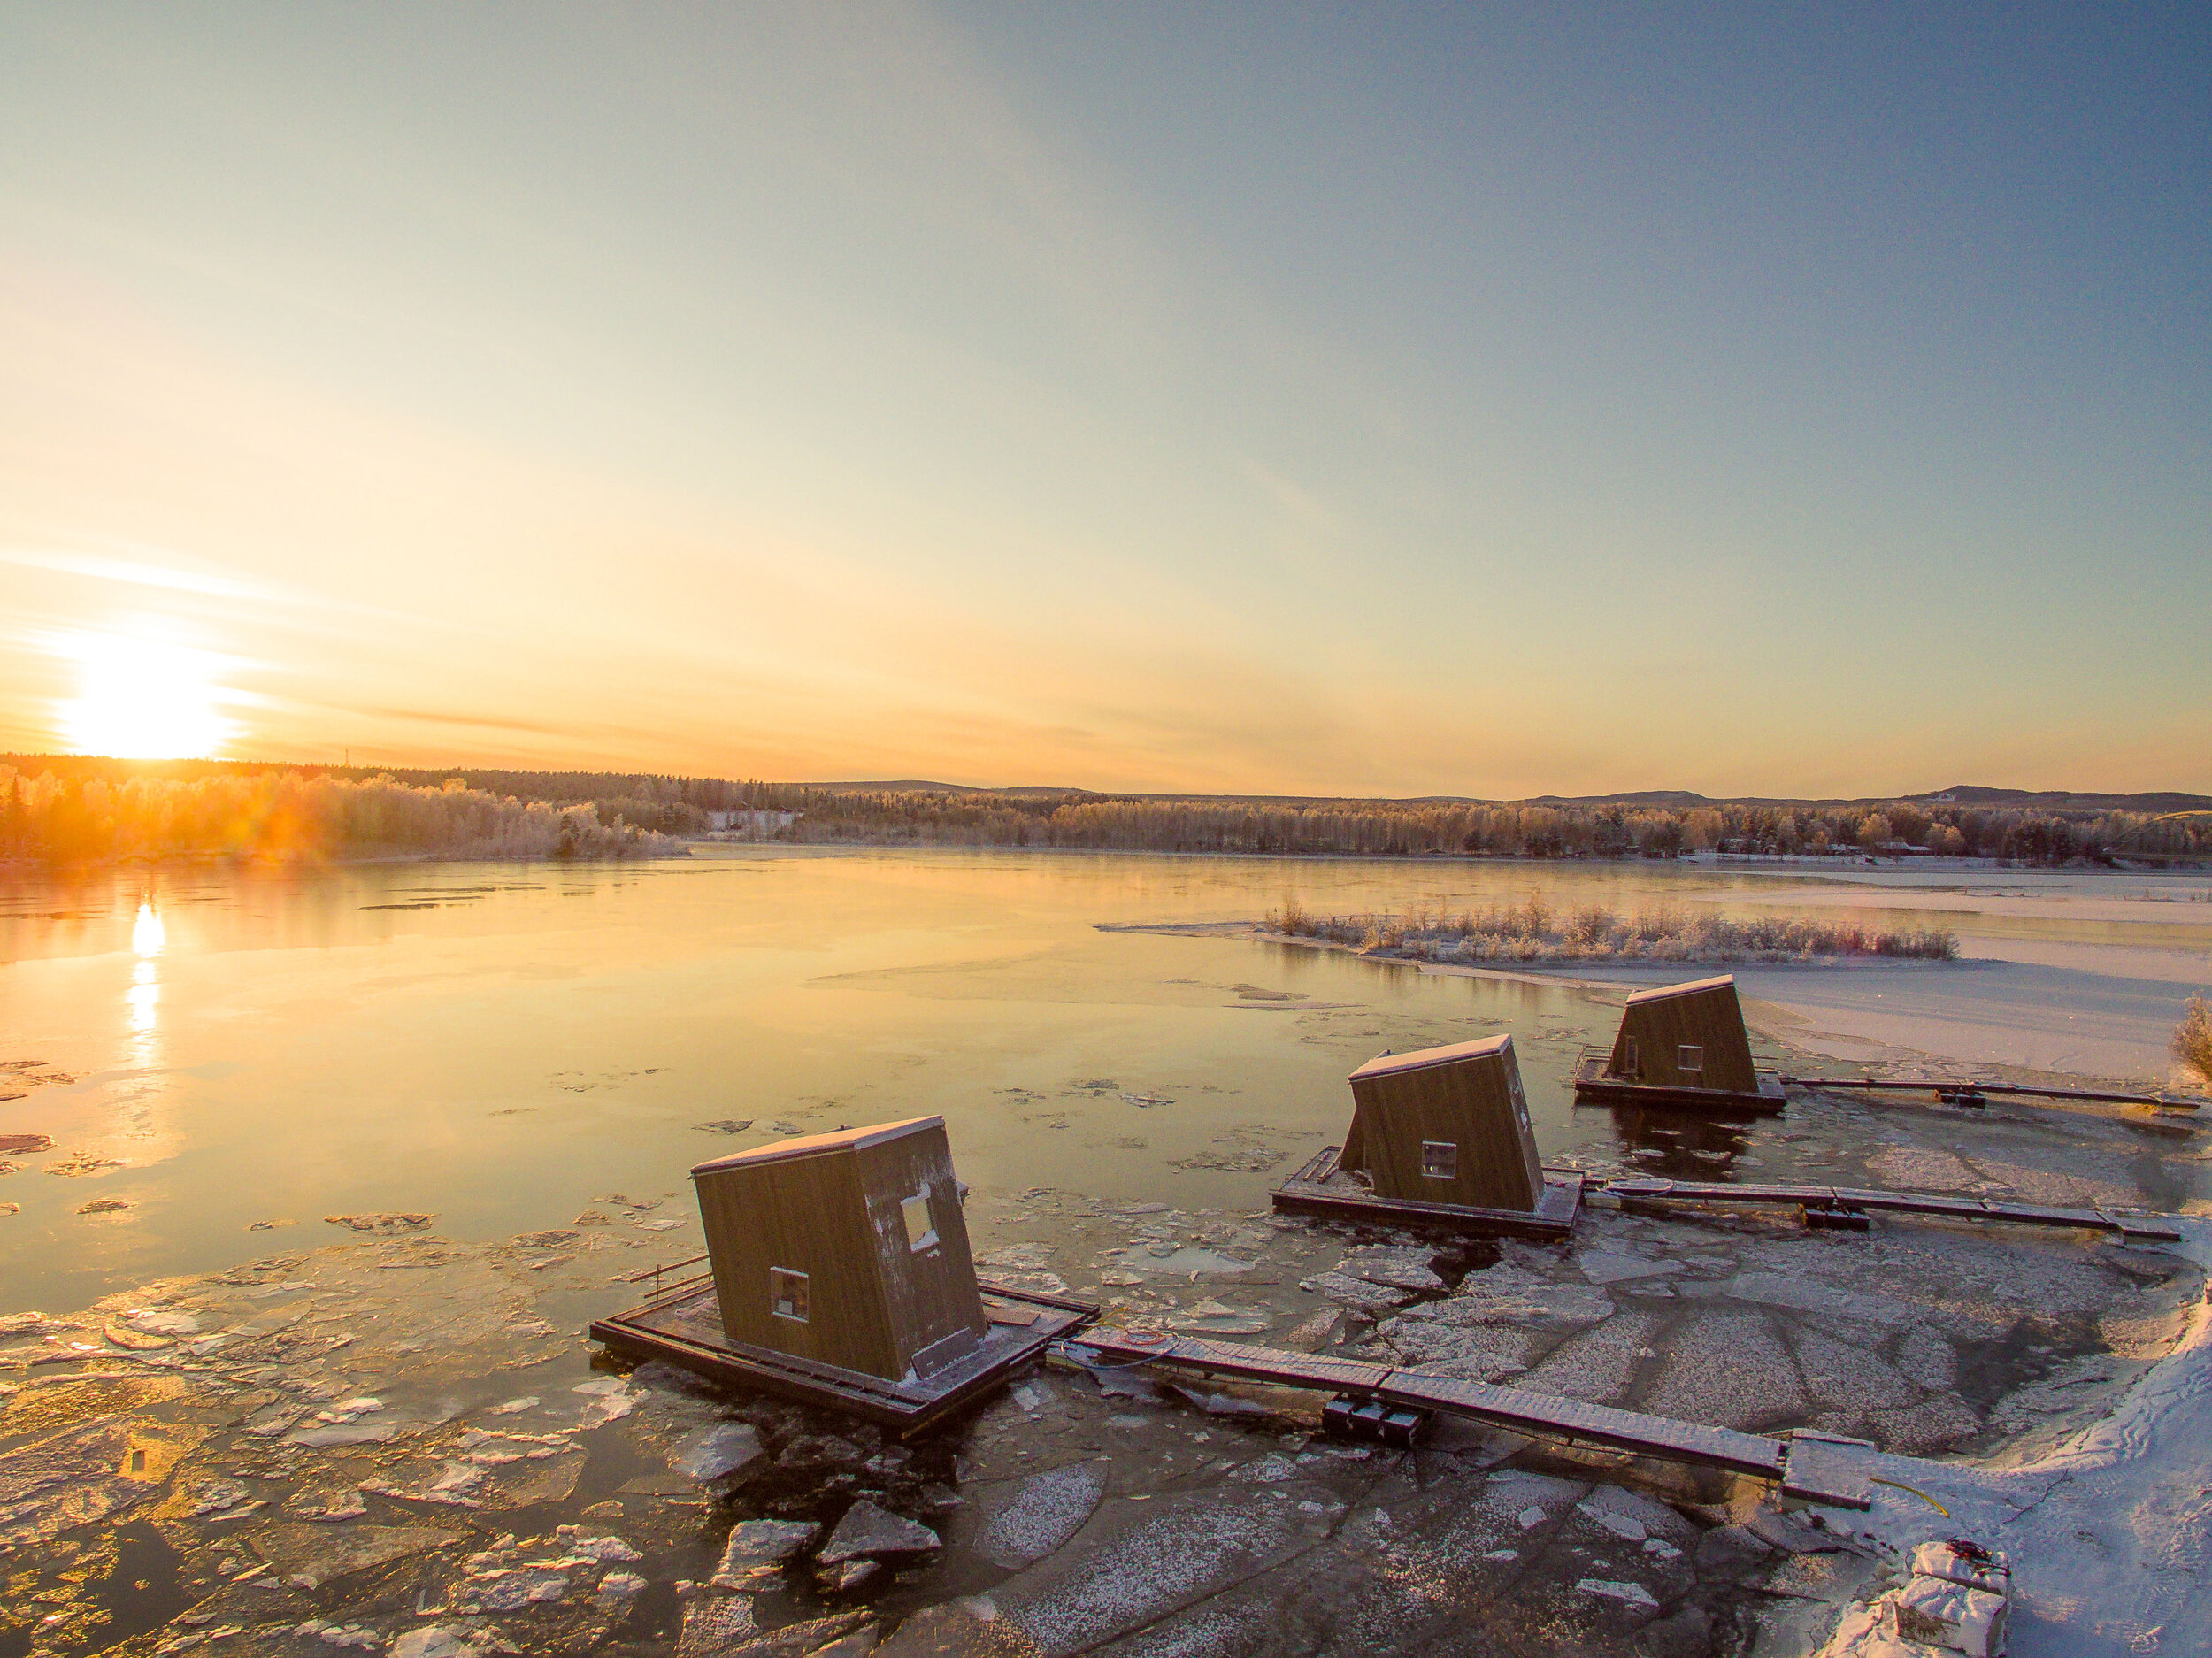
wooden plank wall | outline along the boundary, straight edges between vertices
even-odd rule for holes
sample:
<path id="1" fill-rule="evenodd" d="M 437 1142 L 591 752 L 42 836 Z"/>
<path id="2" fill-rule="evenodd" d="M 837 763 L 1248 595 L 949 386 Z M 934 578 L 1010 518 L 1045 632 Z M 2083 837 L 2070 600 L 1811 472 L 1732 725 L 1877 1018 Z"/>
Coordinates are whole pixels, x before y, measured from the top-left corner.
<path id="1" fill-rule="evenodd" d="M 733 1339 L 896 1380 L 907 1369 L 885 1299 L 880 1257 L 856 1155 L 849 1148 L 713 1171 L 694 1176 L 725 1330 Z M 769 1303 L 769 1271 L 776 1266 L 809 1274 L 810 1320 L 803 1324 L 772 1314 Z"/>
<path id="2" fill-rule="evenodd" d="M 920 1375 L 932 1373 L 965 1355 L 987 1333 L 947 1135 L 941 1125 L 857 1148 L 863 1186 L 880 1262 L 886 1301 L 902 1370 L 913 1365 Z M 902 1201 L 926 1189 L 938 1245 L 919 1254 L 911 1250 L 902 1209 Z"/>
<path id="3" fill-rule="evenodd" d="M 1757 1093 L 1758 1082 L 1736 989 L 1732 980 L 1706 989 L 1632 1002 L 1626 1007 L 1608 1070 L 1612 1075 L 1653 1086 Z M 1686 1072 L 1677 1064 L 1678 1048 L 1687 1043 L 1703 1048 L 1703 1070 Z M 1627 1047 L 1632 1040 L 1636 1049 L 1636 1067 L 1627 1065 Z"/>
<path id="4" fill-rule="evenodd" d="M 1362 1163 L 1355 1166 L 1340 1156 L 1339 1165 L 1364 1167 L 1379 1195 L 1416 1201 L 1532 1211 L 1543 1191 L 1543 1178 L 1510 1040 L 1495 1054 L 1353 1079 L 1356 1115 L 1347 1149 L 1358 1146 Z M 1456 1177 L 1448 1180 L 1422 1173 L 1422 1141 L 1448 1141 L 1459 1146 Z"/>

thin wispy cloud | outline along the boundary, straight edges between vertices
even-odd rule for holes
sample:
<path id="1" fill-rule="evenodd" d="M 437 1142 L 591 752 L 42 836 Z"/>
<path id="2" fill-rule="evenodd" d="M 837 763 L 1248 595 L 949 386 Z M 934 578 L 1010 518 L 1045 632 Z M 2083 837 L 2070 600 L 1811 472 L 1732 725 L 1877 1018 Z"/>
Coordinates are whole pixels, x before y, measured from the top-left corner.
<path id="1" fill-rule="evenodd" d="M 0 564 L 97 580 L 268 604 L 318 605 L 327 603 L 303 593 L 288 594 L 221 574 L 143 560 L 33 547 L 0 545 Z"/>

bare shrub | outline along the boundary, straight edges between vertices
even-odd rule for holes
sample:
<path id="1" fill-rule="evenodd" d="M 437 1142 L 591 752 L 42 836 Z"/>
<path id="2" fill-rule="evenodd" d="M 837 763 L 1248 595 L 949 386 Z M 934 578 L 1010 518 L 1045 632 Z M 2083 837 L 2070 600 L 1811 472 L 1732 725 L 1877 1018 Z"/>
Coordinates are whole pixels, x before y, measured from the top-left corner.
<path id="1" fill-rule="evenodd" d="M 2201 993 L 2193 995 L 2170 1040 L 2170 1051 L 2175 1059 L 2203 1082 L 2212 1086 L 2212 1009 Z"/>
<path id="2" fill-rule="evenodd" d="M 1362 915 L 1324 922 L 1307 917 L 1302 931 L 1353 945 L 1363 952 L 1395 952 L 1429 960 L 1560 961 L 1622 958 L 1689 962 L 1782 961 L 1861 956 L 1948 961 L 1957 958 L 1957 937 L 1946 930 L 1876 931 L 1856 922 L 1828 922 L 1799 917 L 1759 916 L 1743 920 L 1661 909 L 1624 918 L 1600 906 L 1587 907 L 1561 919 L 1540 894 L 1522 904 L 1463 912 L 1455 920 L 1440 912 L 1424 916 Z M 1279 925 L 1282 912 L 1270 912 L 1270 926 Z"/>
<path id="3" fill-rule="evenodd" d="M 1587 947 L 1594 945 L 1609 937 L 1617 924 L 1611 911 L 1601 906 L 1591 906 L 1577 911 L 1568 925 L 1567 938 L 1571 942 Z"/>

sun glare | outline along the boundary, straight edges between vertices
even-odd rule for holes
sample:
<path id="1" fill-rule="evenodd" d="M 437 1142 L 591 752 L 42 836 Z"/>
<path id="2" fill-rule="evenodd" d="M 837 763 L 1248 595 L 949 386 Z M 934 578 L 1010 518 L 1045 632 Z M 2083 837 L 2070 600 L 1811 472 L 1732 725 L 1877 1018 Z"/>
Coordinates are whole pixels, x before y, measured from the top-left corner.
<path id="1" fill-rule="evenodd" d="M 213 756 L 236 734 L 238 727 L 220 712 L 218 705 L 234 695 L 213 680 L 219 657 L 174 643 L 141 635 L 104 633 L 77 635 L 64 647 L 79 667 L 79 695 L 60 706 L 62 730 L 75 752 L 131 758 L 163 759 Z"/>

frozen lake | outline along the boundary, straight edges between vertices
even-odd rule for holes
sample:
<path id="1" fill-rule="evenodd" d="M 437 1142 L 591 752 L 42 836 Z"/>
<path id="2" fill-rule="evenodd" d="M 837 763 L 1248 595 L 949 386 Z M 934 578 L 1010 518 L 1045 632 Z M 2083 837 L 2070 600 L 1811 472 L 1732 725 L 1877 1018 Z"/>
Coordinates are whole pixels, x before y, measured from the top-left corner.
<path id="1" fill-rule="evenodd" d="M 665 1198 L 670 1246 L 696 1237 L 684 1173 L 696 1161 L 799 1131 L 941 1112 L 966 1178 L 986 1192 L 1041 1186 L 1194 1208 L 1259 1208 L 1272 1178 L 1342 1132 L 1348 1071 L 1379 1052 L 1512 1031 L 1545 1155 L 1610 1156 L 1636 1132 L 1606 1110 L 1575 1109 L 1563 1078 L 1581 1043 L 1610 1039 L 1617 995 L 1577 985 L 1459 977 L 1247 940 L 1102 931 L 1102 926 L 1253 919 L 1288 894 L 1325 913 L 1514 902 L 1540 889 L 1553 903 L 1878 910 L 1886 924 L 1954 926 L 1970 959 L 1960 965 L 1741 969 L 1746 991 L 1794 1047 L 1843 1058 L 1894 1057 L 1897 1050 L 2122 1078 L 2163 1072 L 2163 1042 L 2190 991 L 2212 982 L 2212 885 L 2205 876 L 1632 864 L 1453 864 L 1010 853 L 718 848 L 694 858 L 624 865 L 396 864 L 293 871 L 215 869 L 0 877 L 0 1062 L 42 1060 L 48 1071 L 0 1072 L 0 1132 L 51 1137 L 0 1185 L 0 1308 L 81 1304 L 119 1287 L 345 1237 L 325 1217 L 383 1211 L 434 1213 L 443 1234 L 474 1240 L 566 1223 L 609 1194 Z"/>

